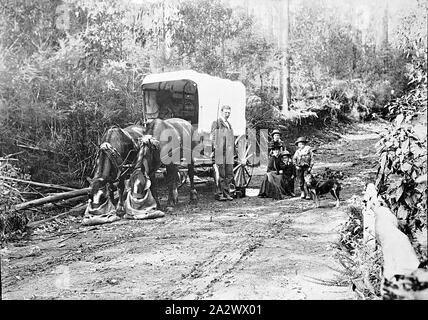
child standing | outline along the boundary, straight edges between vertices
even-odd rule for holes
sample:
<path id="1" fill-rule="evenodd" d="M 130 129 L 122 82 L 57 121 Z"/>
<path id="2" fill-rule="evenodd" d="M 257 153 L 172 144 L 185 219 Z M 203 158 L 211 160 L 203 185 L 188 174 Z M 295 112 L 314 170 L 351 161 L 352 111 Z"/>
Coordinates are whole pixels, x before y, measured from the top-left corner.
<path id="1" fill-rule="evenodd" d="M 308 143 L 305 137 L 299 137 L 295 143 L 298 148 L 295 153 L 293 157 L 293 163 L 296 168 L 296 175 L 299 185 L 301 192 L 301 199 L 310 199 L 309 194 L 305 185 L 304 178 L 305 175 L 311 172 L 313 165 L 313 155 L 312 148 L 306 144 Z"/>
<path id="2" fill-rule="evenodd" d="M 294 191 L 294 179 L 296 175 L 296 171 L 295 167 L 292 162 L 291 155 L 286 149 L 285 151 L 283 151 L 281 155 L 281 159 L 282 161 L 280 166 L 282 171 L 282 188 L 286 194 L 293 197 L 295 196 Z"/>

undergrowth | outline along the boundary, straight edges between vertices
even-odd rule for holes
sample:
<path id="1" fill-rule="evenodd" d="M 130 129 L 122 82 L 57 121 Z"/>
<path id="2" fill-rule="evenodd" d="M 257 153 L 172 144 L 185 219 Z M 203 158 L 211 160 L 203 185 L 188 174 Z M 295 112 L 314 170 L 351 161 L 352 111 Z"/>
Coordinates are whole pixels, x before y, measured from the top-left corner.
<path id="1" fill-rule="evenodd" d="M 361 299 L 368 300 L 380 299 L 381 296 L 380 291 L 381 277 L 382 255 L 380 249 L 372 250 L 363 242 L 363 216 L 361 207 L 357 206 L 349 206 L 347 211 L 348 215 L 348 219 L 343 225 L 340 231 L 340 238 L 336 246 L 336 251 L 335 255 L 342 268 L 336 270 L 338 274 L 337 279 L 352 286 L 353 291 L 357 293 Z"/>
<path id="2" fill-rule="evenodd" d="M 25 229 L 28 219 L 25 213 L 21 212 L 14 212 L 11 210 L 12 206 L 22 202 L 22 198 L 16 182 L 5 180 L 0 180 L 0 243 L 2 244 L 7 241 L 20 238 L 25 235 Z M 0 162 L 0 175 L 6 177 L 23 179 L 28 178 L 27 175 L 23 174 L 20 169 L 8 162 Z"/>

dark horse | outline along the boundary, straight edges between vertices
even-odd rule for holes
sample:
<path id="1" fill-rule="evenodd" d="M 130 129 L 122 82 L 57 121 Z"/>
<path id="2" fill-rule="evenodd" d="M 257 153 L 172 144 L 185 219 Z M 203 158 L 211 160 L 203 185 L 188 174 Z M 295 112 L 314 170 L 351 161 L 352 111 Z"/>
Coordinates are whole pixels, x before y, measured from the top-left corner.
<path id="1" fill-rule="evenodd" d="M 144 176 L 146 181 L 150 181 L 150 189 L 153 196 L 156 202 L 157 208 L 160 208 L 160 204 L 158 199 L 157 188 L 156 171 L 160 168 L 161 164 L 160 151 L 160 144 L 158 140 L 148 134 L 138 139 L 140 147 L 137 158 L 134 171 L 131 175 L 130 179 L 130 183 L 132 186 L 135 178 L 136 177 L 142 178 L 141 174 Z"/>
<path id="2" fill-rule="evenodd" d="M 194 131 L 193 127 L 188 121 L 178 118 L 172 118 L 164 120 L 155 119 L 146 126 L 145 135 L 150 135 L 160 142 L 161 161 L 166 167 L 166 179 L 168 187 L 168 205 L 176 205 L 178 202 L 178 186 L 181 181 L 178 166 L 183 162 L 187 164 L 189 180 L 190 180 L 190 201 L 197 201 L 197 193 L 194 187 L 194 161 L 192 151 L 197 142 L 192 139 Z M 153 187 L 152 191 L 156 199 L 156 193 Z"/>
<path id="3" fill-rule="evenodd" d="M 118 127 L 113 127 L 107 130 L 103 136 L 99 151 L 97 157 L 94 177 L 88 180 L 90 183 L 90 189 L 89 193 L 92 208 L 96 209 L 109 198 L 112 203 L 115 203 L 114 198 L 114 182 L 118 182 L 119 199 L 116 208 L 117 214 L 121 216 L 124 212 L 123 206 L 124 200 L 123 196 L 125 187 L 125 181 L 129 176 L 132 170 L 137 167 L 142 165 L 144 161 L 139 155 L 140 147 L 140 141 L 144 141 L 144 127 L 136 125 L 132 125 L 122 129 Z"/>

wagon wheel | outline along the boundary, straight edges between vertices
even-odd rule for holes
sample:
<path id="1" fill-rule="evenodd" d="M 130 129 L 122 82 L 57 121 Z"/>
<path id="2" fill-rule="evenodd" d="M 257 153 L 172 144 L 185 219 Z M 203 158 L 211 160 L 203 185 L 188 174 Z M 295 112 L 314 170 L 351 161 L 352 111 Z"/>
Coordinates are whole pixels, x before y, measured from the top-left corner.
<path id="1" fill-rule="evenodd" d="M 241 135 L 236 138 L 235 143 L 236 151 L 235 160 L 235 164 L 233 169 L 235 186 L 236 186 L 237 190 L 241 190 L 242 196 L 245 196 L 245 190 L 248 186 L 251 180 L 253 173 L 254 166 L 252 164 L 254 160 L 254 151 L 251 150 L 251 144 L 248 144 L 245 135 Z"/>

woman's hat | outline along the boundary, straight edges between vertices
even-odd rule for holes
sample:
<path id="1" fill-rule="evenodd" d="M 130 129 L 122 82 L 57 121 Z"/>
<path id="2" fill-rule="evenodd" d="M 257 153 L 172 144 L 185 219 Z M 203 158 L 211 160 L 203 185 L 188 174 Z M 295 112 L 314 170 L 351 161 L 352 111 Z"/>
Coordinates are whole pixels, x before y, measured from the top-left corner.
<path id="1" fill-rule="evenodd" d="M 276 129 L 272 131 L 271 135 L 273 136 L 275 134 L 281 134 L 281 132 L 277 129 Z"/>
<path id="2" fill-rule="evenodd" d="M 281 157 L 286 156 L 290 157 L 291 155 L 289 151 L 285 150 L 283 152 L 282 150 Z"/>
<path id="3" fill-rule="evenodd" d="M 308 142 L 306 138 L 304 137 L 300 137 L 296 140 L 295 145 L 296 145 L 300 142 L 307 143 Z"/>

